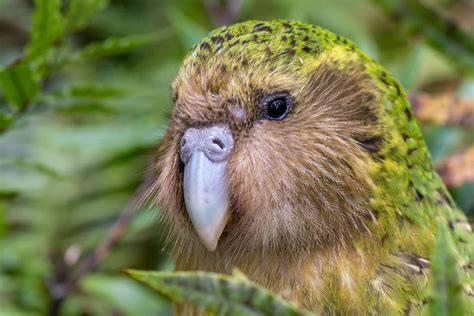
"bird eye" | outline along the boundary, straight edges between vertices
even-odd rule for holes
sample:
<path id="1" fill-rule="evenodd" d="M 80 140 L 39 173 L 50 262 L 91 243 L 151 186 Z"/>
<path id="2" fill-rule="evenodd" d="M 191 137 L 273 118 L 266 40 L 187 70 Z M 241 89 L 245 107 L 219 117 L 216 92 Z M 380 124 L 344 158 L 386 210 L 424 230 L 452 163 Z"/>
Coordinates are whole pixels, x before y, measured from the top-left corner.
<path id="1" fill-rule="evenodd" d="M 278 93 L 276 94 L 268 95 L 264 96 L 261 102 L 262 113 L 261 114 L 261 118 L 271 120 L 283 120 L 291 109 L 291 98 L 289 94 L 285 93 Z"/>

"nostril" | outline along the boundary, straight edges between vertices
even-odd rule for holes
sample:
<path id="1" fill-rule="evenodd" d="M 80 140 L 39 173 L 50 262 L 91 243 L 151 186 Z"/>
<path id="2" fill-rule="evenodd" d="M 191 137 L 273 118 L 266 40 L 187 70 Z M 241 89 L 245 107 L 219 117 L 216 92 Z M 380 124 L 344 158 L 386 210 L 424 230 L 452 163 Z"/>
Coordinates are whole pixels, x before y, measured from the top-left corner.
<path id="1" fill-rule="evenodd" d="M 181 139 L 180 144 L 180 148 L 182 148 L 188 143 L 187 136 L 188 135 L 184 135 Z"/>
<path id="2" fill-rule="evenodd" d="M 212 141 L 212 143 L 217 145 L 220 149 L 224 149 L 225 146 L 223 142 L 218 138 L 213 138 Z"/>
<path id="3" fill-rule="evenodd" d="M 228 126 L 223 124 L 204 127 L 195 128 L 191 127 L 186 129 L 179 142 L 179 154 L 182 161 L 186 164 L 195 152 L 199 151 L 205 154 L 210 161 L 221 162 L 228 158 L 234 144 L 231 132 Z"/>

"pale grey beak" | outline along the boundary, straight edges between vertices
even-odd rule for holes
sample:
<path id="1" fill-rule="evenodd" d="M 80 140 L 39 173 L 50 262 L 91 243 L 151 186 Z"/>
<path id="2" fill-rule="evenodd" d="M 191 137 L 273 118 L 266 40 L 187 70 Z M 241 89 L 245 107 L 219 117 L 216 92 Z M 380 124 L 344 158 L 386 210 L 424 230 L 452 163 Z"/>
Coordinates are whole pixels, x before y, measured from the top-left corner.
<path id="1" fill-rule="evenodd" d="M 184 179 L 183 187 L 186 210 L 197 233 L 205 247 L 211 251 L 215 249 L 229 216 L 229 207 L 228 186 L 226 174 L 226 168 L 228 159 L 233 147 L 233 140 L 231 132 L 228 126 L 223 124 L 200 128 L 188 128 L 182 138 L 180 148 L 180 157 L 184 164 Z"/>

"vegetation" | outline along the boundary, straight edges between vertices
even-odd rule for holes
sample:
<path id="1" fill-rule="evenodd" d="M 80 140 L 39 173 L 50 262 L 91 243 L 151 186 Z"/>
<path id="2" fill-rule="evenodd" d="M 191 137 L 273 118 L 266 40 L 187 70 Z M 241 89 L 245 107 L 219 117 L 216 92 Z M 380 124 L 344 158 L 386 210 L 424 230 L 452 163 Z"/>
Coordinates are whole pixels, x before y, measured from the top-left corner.
<path id="1" fill-rule="evenodd" d="M 204 0 L 0 0 L 0 309 L 3 315 L 72 314 L 164 315 L 172 313 L 169 299 L 194 303 L 210 311 L 221 305 L 233 313 L 253 312 L 265 314 L 271 304 L 290 314 L 304 313 L 263 290 L 257 288 L 257 298 L 249 305 L 242 305 L 242 296 L 232 294 L 235 288 L 242 294 L 254 285 L 238 273 L 230 278 L 208 274 L 172 274 L 173 264 L 166 250 L 161 225 L 155 220 L 159 211 L 158 206 L 127 207 L 143 178 L 155 148 L 164 132 L 172 105 L 170 85 L 184 55 L 191 46 L 216 26 L 248 19 L 289 18 L 324 26 L 353 40 L 364 50 L 395 74 L 409 92 L 416 113 L 421 122 L 435 164 L 449 186 L 457 203 L 470 218 L 474 218 L 474 36 L 474 5 L 469 0 L 383 1 L 236 0 L 232 1 Z M 443 262 L 456 262 L 456 254 L 443 226 L 434 256 L 436 277 L 432 285 L 436 292 L 430 303 L 439 311 L 458 299 L 456 264 L 443 266 Z M 157 290 L 164 296 L 157 296 L 153 291 L 128 277 L 123 269 L 160 270 L 166 272 L 130 272 L 131 276 Z M 231 293 L 223 298 L 218 289 L 211 286 L 221 278 Z"/>

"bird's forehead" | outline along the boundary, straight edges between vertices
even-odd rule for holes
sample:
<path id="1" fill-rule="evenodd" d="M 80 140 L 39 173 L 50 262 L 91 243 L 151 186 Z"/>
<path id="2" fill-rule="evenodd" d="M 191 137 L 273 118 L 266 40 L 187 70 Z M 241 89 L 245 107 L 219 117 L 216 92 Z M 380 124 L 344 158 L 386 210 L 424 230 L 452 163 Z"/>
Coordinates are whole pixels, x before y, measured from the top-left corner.
<path id="1" fill-rule="evenodd" d="M 273 92 L 279 91 L 297 92 L 300 86 L 298 77 L 273 69 L 269 69 L 265 64 L 242 66 L 232 71 L 228 71 L 229 65 L 226 60 L 216 57 L 205 65 L 198 67 L 188 67 L 182 69 L 174 83 L 175 115 L 181 119 L 186 118 L 189 124 L 207 124 L 211 122 L 220 121 L 232 122 L 241 127 L 251 124 L 258 114 L 259 110 L 258 106 L 259 102 L 264 95 Z"/>
<path id="2" fill-rule="evenodd" d="M 177 88 L 190 87 L 189 82 L 194 82 L 194 87 L 200 86 L 213 93 L 225 94 L 227 90 L 240 93 L 250 92 L 246 90 L 272 89 L 276 88 L 285 89 L 287 85 L 304 81 L 304 75 L 314 68 L 315 64 L 322 60 L 321 56 L 325 55 L 343 46 L 350 49 L 352 45 L 347 40 L 321 28 L 293 21 L 280 20 L 271 22 L 251 21 L 220 28 L 214 31 L 193 47 L 190 53 L 185 59 L 182 67 L 174 86 L 176 95 L 180 93 Z M 352 54 L 346 51 L 345 55 Z"/>
<path id="3" fill-rule="evenodd" d="M 184 64 L 195 63 L 193 64 L 205 63 L 211 58 L 217 55 L 226 55 L 237 64 L 245 64 L 253 62 L 259 62 L 268 61 L 275 65 L 292 63 L 296 57 L 303 59 L 308 56 L 314 56 L 318 54 L 334 43 L 334 34 L 320 28 L 305 24 L 293 21 L 274 21 L 270 22 L 254 21 L 248 21 L 243 23 L 217 29 L 199 43 L 194 46 Z"/>
<path id="4" fill-rule="evenodd" d="M 304 80 L 304 73 L 299 70 L 303 64 L 295 61 L 285 67 L 280 67 L 267 61 L 246 64 L 236 63 L 225 56 L 214 56 L 208 59 L 206 63 L 189 67 L 183 67 L 175 81 L 174 88 L 176 93 L 183 94 L 211 94 L 226 99 L 232 98 L 247 97 L 252 94 L 261 94 L 267 91 L 279 90 L 283 91 L 293 91 Z"/>
<path id="5" fill-rule="evenodd" d="M 308 83 L 308 79 L 312 72 L 324 64 L 329 64 L 328 69 L 340 69 L 341 65 L 361 64 L 361 56 L 352 43 L 324 29 L 292 21 L 275 21 L 269 22 L 250 21 L 218 29 L 195 45 L 184 61 L 173 87 L 175 106 L 175 117 L 182 118 L 194 124 L 204 124 L 210 121 L 222 121 L 227 119 L 226 115 L 231 114 L 234 119 L 248 125 L 255 119 L 259 100 L 266 94 L 274 92 L 287 92 L 296 96 Z"/>

